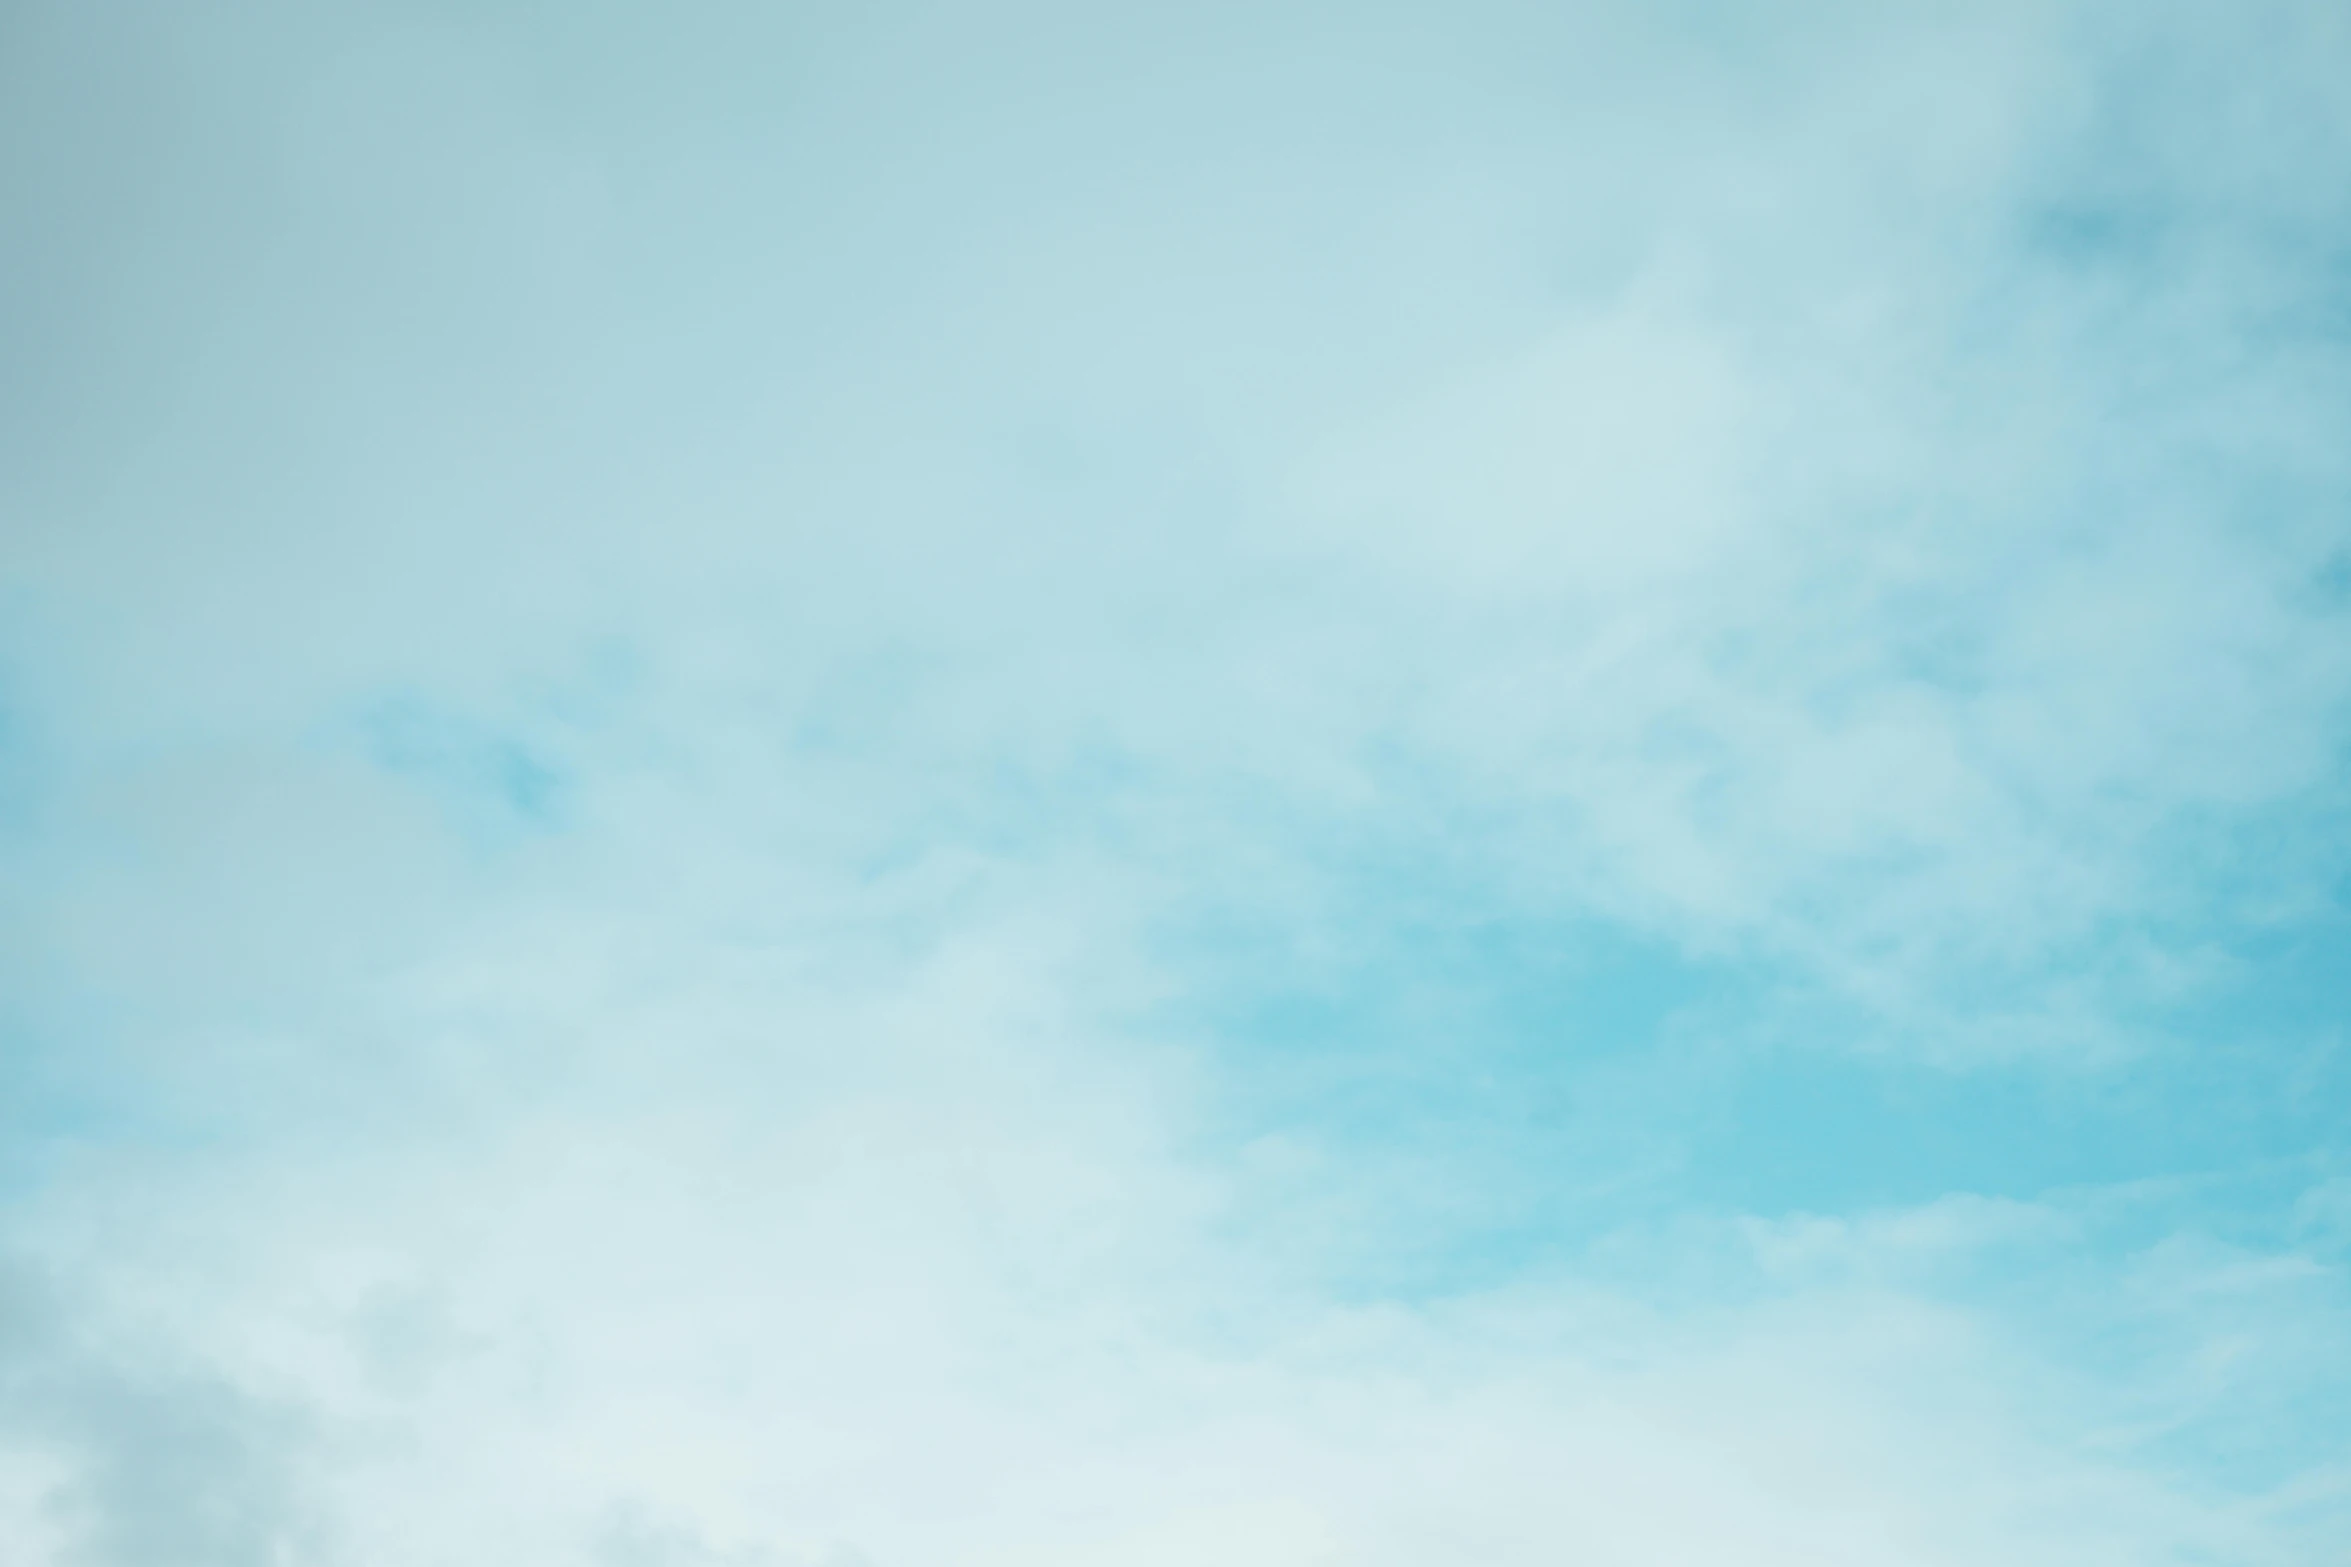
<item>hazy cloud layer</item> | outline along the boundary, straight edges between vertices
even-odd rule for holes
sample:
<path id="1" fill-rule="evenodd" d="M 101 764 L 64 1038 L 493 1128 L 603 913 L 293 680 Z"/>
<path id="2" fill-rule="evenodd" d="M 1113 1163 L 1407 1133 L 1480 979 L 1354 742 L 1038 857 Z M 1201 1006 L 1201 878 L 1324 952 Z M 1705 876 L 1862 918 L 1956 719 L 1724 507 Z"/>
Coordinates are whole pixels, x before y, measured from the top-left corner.
<path id="1" fill-rule="evenodd" d="M 2351 28 L 2330 5 L 2259 5 L 1186 7 L 1129 15 L 1044 5 L 119 8 L 20 4 L 0 33 L 0 1537 L 35 1563 L 911 1567 L 934 1563 L 2319 1563 L 2347 1518 L 2342 984 L 2351 404 Z"/>

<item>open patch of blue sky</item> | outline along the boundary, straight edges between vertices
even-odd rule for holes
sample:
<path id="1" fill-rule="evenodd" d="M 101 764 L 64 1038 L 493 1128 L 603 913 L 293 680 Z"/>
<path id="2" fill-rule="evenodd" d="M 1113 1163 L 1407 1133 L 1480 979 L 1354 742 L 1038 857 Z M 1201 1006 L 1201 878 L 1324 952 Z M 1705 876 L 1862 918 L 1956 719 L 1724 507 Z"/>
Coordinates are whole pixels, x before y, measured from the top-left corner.
<path id="1" fill-rule="evenodd" d="M 558 765 L 535 750 L 525 738 L 509 735 L 458 714 L 436 711 L 429 704 L 393 699 L 378 703 L 356 723 L 362 748 L 377 765 L 434 793 L 472 838 L 488 846 L 518 831 L 559 827 L 564 779 Z"/>
<path id="2" fill-rule="evenodd" d="M 1033 0 L 685 8 L 368 0 L 131 12 L 43 1 L 0 23 L 0 1555 L 39 1567 L 402 1567 L 457 1558 L 606 1567 L 1422 1567 L 1426 1562 L 2317 1567 L 2351 1531 L 2351 985 L 2351 347 L 2350 28 L 2331 4 L 1217 4 L 1118 11 Z"/>

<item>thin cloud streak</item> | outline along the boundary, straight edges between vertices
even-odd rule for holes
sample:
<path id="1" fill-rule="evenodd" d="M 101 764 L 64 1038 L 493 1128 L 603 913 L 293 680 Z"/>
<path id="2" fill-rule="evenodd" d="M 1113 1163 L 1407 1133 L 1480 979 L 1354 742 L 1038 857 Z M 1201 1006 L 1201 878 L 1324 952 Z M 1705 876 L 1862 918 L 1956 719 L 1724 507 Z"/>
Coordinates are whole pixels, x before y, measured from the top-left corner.
<path id="1" fill-rule="evenodd" d="M 1204 8 L 1124 19 L 1028 5 L 630 15 L 373 4 L 105 21 L 83 7 L 21 7 L 0 85 L 12 254 L 0 509 L 0 1536 L 66 1564 L 498 1561 L 900 1567 L 929 1563 L 2316 1562 L 2344 1525 L 2342 1153 L 2310 1108 L 2343 1088 L 2320 981 L 2339 921 L 2346 697 L 2343 259 L 2351 33 L 2325 5 L 1805 8 L 1761 23 L 1698 7 Z M 1896 1159 L 1830 1081 L 1962 1112 L 1986 1083 L 2109 1134 L 2091 1182 L 1884 1200 Z M 1770 1147 L 1809 1149 L 1810 1185 L 1761 1167 Z"/>

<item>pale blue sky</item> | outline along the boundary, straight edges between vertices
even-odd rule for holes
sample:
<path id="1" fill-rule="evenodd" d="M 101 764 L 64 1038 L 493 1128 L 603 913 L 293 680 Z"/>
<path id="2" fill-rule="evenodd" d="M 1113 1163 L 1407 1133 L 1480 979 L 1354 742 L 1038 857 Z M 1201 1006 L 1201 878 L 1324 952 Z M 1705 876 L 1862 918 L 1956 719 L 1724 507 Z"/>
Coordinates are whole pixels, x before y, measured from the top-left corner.
<path id="1" fill-rule="evenodd" d="M 2351 391 L 2351 22 L 2323 3 L 1185 5 L 37 4 L 0 14 L 0 1549 L 31 1567 L 1016 1567 L 2317 1565 L 2351 1534 Z"/>

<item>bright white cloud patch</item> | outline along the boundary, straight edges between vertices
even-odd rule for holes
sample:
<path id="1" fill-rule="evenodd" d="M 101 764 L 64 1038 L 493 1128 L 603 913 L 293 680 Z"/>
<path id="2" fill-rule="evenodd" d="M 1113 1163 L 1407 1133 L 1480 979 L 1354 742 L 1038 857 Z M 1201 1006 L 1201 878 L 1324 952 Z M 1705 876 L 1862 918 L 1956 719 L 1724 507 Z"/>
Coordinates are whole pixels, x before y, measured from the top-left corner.
<path id="1" fill-rule="evenodd" d="M 1420 1563 L 2318 1564 L 2349 1531 L 2340 889 L 2351 644 L 2346 26 L 2332 6 L 2255 6 L 1353 7 L 703 9 L 365 4 L 129 17 L 37 4 L 5 24 L 0 507 L 0 1560 L 47 1567 L 580 1563 L 598 1567 L 1420 1567 Z"/>

